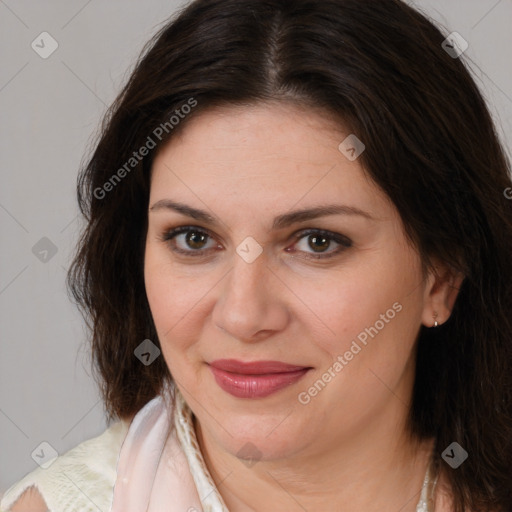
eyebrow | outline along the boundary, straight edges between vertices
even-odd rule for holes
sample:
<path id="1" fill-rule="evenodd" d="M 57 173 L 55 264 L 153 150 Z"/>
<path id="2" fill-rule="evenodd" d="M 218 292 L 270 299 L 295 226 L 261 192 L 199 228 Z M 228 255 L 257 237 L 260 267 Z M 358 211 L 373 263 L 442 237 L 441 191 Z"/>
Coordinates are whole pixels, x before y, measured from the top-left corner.
<path id="1" fill-rule="evenodd" d="M 294 211 L 277 216 L 273 221 L 272 230 L 282 229 L 295 223 L 303 222 L 329 215 L 344 215 L 361 216 L 369 220 L 375 220 L 375 218 L 365 211 L 353 206 L 334 204 L 328 204 Z M 153 212 L 161 210 L 172 210 L 200 221 L 214 225 L 219 225 L 218 220 L 205 211 L 197 209 L 185 204 L 173 201 L 169 199 L 162 199 L 151 206 L 148 210 Z"/>

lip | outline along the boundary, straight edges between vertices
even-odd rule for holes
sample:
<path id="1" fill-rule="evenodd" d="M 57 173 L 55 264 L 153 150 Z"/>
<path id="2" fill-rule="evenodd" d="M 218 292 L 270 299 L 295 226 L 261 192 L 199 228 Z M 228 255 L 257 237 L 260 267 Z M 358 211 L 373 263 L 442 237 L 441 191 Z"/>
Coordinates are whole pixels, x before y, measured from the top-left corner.
<path id="1" fill-rule="evenodd" d="M 302 366 L 293 365 L 277 361 L 262 361 L 246 362 L 230 359 L 221 359 L 210 362 L 209 367 L 218 385 L 225 391 L 238 398 L 263 398 L 293 384 L 302 378 L 311 368 Z"/>

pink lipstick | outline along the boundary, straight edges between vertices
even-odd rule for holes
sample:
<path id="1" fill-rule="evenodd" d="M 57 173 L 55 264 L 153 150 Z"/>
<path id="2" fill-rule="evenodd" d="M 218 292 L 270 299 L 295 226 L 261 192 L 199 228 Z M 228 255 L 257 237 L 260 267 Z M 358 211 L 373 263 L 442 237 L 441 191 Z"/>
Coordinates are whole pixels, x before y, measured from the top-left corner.
<path id="1" fill-rule="evenodd" d="M 244 362 L 231 359 L 220 359 L 211 362 L 209 366 L 218 385 L 225 391 L 238 398 L 262 398 L 274 393 L 296 382 L 304 376 L 311 367 L 298 366 L 276 361 L 264 361 Z"/>

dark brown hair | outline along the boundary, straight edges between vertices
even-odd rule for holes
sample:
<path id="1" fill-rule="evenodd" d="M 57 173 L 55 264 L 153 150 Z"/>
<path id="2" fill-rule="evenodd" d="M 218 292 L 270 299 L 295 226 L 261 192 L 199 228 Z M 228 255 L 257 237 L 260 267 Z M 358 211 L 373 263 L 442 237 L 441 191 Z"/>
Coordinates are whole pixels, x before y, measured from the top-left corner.
<path id="1" fill-rule="evenodd" d="M 484 100 L 461 58 L 452 58 L 441 46 L 446 36 L 431 21 L 399 0 L 198 0 L 189 5 L 164 27 L 145 48 L 130 79 L 106 115 L 94 153 L 80 174 L 77 197 L 87 223 L 67 282 L 90 327 L 94 361 L 109 418 L 131 416 L 161 391 L 163 383 L 172 379 L 162 356 L 146 367 L 133 353 L 144 338 L 159 344 L 144 289 L 143 265 L 151 166 L 156 150 L 202 110 L 223 104 L 242 105 L 265 101 L 289 101 L 324 109 L 337 116 L 367 146 L 359 162 L 396 205 L 409 236 L 427 266 L 435 256 L 466 276 L 450 319 L 437 329 L 421 328 L 417 345 L 417 368 L 409 430 L 419 439 L 435 438 L 435 456 L 453 491 L 456 511 L 512 511 L 512 203 L 503 192 L 511 186 L 510 169 Z M 442 451 L 456 440 L 470 455 L 458 469 L 452 469 L 440 459 Z M 150 138 L 157 144 L 144 158 L 129 160 Z M 169 117 L 191 102 L 197 102 L 191 112 L 174 124 Z M 165 126 L 160 136 L 155 138 L 155 128 Z"/>

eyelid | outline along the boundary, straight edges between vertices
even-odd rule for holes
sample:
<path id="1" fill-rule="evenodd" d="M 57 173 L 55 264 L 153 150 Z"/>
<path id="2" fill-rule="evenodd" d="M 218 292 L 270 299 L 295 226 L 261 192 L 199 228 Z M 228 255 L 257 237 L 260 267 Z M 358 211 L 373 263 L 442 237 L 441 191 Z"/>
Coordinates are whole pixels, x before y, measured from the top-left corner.
<path id="1" fill-rule="evenodd" d="M 181 234 L 182 234 L 194 231 L 207 235 L 211 240 L 216 240 L 216 237 L 207 229 L 202 227 L 191 225 L 187 225 L 183 226 L 180 226 L 166 230 L 158 237 L 163 242 L 168 244 Z M 213 248 L 197 250 L 186 250 L 178 249 L 173 247 L 171 250 L 176 253 L 185 255 L 186 256 L 197 257 L 204 256 L 204 252 L 209 252 Z"/>
<path id="2" fill-rule="evenodd" d="M 342 245 L 349 246 L 353 244 L 352 240 L 346 236 L 340 233 L 336 233 L 331 231 L 319 228 L 304 228 L 291 235 L 296 239 L 300 239 L 306 236 L 311 234 L 322 235 L 333 240 Z"/>
<path id="3" fill-rule="evenodd" d="M 326 252 L 314 253 L 315 252 L 293 251 L 294 252 L 302 252 L 305 254 L 304 259 L 315 260 L 319 260 L 333 258 L 343 252 L 348 248 L 352 247 L 353 243 L 351 239 L 344 235 L 327 230 L 318 228 L 303 228 L 292 235 L 296 241 L 294 245 L 300 241 L 301 239 L 311 235 L 324 236 L 338 245 L 334 250 L 330 250 Z"/>

